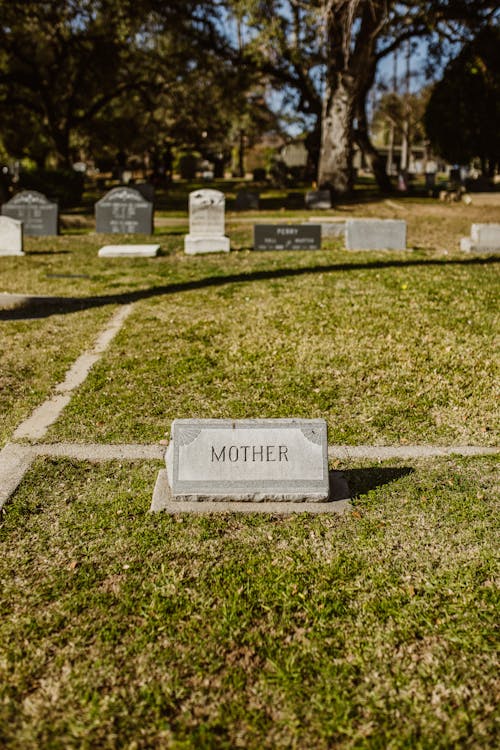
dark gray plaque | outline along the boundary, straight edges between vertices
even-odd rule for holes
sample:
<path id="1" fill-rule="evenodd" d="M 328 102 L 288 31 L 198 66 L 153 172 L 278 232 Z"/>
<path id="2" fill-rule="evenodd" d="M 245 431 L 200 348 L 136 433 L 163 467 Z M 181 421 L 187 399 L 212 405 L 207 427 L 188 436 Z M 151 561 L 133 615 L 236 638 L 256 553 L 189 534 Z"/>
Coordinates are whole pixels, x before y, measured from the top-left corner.
<path id="1" fill-rule="evenodd" d="M 100 200 L 95 204 L 96 232 L 100 233 L 143 234 L 153 234 L 153 204 L 145 199 L 137 190 L 125 187 L 119 187 L 111 190 Z"/>
<path id="2" fill-rule="evenodd" d="M 321 248 L 321 225 L 281 225 L 277 224 L 273 225 L 254 225 L 254 250 L 315 250 Z"/>
<path id="3" fill-rule="evenodd" d="M 40 192 L 31 190 L 26 190 L 18 193 L 9 201 L 2 206 L 2 215 L 22 221 L 24 234 L 30 236 L 37 236 L 58 235 L 58 204 L 50 201 Z"/>
<path id="4" fill-rule="evenodd" d="M 305 203 L 307 208 L 314 209 L 328 209 L 332 208 L 331 194 L 329 190 L 321 190 L 317 191 L 308 191 L 305 196 Z"/>

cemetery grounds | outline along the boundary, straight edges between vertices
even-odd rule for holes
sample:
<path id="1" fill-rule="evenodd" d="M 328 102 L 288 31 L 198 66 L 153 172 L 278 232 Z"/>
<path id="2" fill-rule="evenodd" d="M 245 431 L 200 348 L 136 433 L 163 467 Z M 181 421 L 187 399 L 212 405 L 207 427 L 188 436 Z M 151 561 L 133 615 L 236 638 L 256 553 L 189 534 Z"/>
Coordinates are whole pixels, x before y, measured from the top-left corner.
<path id="1" fill-rule="evenodd" d="M 1 291 L 54 298 L 1 310 L 0 448 L 10 442 L 17 426 L 51 395 L 73 363 L 89 349 L 117 311 L 131 305 L 122 326 L 57 419 L 38 440 L 16 439 L 20 451 L 33 444 L 40 451 L 1 513 L 0 746 L 8 748 L 457 748 L 494 748 L 498 734 L 498 454 L 493 451 L 498 433 L 498 256 L 460 253 L 458 244 L 473 222 L 498 221 L 499 207 L 394 198 L 339 206 L 321 216 L 399 218 L 408 220 L 408 252 L 346 252 L 338 239 L 327 240 L 318 252 L 252 252 L 252 222 L 307 219 L 302 211 L 227 212 L 226 227 L 233 251 L 228 255 L 185 256 L 186 211 L 159 211 L 154 237 L 114 237 L 112 241 L 161 243 L 162 255 L 155 259 L 100 259 L 96 252 L 110 237 L 87 233 L 84 217 L 66 217 L 60 237 L 25 238 L 25 257 L 1 257 Z M 327 419 L 330 446 L 350 446 L 346 453 L 331 451 L 330 468 L 343 471 L 351 489 L 352 511 L 344 515 L 151 515 L 148 510 L 173 418 L 253 418 L 294 417 Z M 158 457 L 134 460 L 116 457 L 121 445 L 154 446 Z M 98 460 L 88 446 L 111 445 L 109 460 Z M 54 455 L 59 444 L 79 446 L 75 455 Z M 477 446 L 479 455 L 461 455 L 462 446 Z M 382 448 L 409 449 L 389 459 Z M 372 456 L 353 447 L 376 447 Z M 412 455 L 409 446 L 429 447 Z"/>

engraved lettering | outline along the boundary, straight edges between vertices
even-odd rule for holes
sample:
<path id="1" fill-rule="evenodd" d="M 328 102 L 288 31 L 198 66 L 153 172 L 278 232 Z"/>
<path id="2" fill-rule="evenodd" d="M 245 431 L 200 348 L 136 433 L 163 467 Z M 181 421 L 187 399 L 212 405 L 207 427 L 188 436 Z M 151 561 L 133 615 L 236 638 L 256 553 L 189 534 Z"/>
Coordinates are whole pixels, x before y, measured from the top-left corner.
<path id="1" fill-rule="evenodd" d="M 213 463 L 215 458 L 218 461 L 225 461 L 225 446 L 222 447 L 218 456 L 215 449 L 213 445 L 212 447 L 212 461 Z"/>
<path id="2" fill-rule="evenodd" d="M 273 462 L 277 460 L 273 456 L 274 451 L 276 446 L 272 445 L 267 445 L 266 448 L 266 453 L 267 461 L 269 462 L 273 461 Z"/>
<path id="3" fill-rule="evenodd" d="M 228 453 L 229 461 L 234 462 L 238 461 L 238 457 L 239 453 L 238 448 L 235 446 L 230 446 Z"/>
<path id="4" fill-rule="evenodd" d="M 253 446 L 253 459 L 254 463 L 257 460 L 256 457 L 258 454 L 262 462 L 264 458 L 264 449 L 261 445 L 258 449 L 257 446 Z"/>
<path id="5" fill-rule="evenodd" d="M 280 461 L 284 460 L 284 461 L 288 462 L 288 459 L 287 454 L 288 450 L 287 446 L 281 446 L 280 444 L 279 449 L 279 459 Z"/>
<path id="6" fill-rule="evenodd" d="M 246 463 L 247 461 L 247 451 L 249 450 L 250 446 L 244 445 L 246 446 L 241 446 L 240 449 L 243 453 L 243 459 Z"/>

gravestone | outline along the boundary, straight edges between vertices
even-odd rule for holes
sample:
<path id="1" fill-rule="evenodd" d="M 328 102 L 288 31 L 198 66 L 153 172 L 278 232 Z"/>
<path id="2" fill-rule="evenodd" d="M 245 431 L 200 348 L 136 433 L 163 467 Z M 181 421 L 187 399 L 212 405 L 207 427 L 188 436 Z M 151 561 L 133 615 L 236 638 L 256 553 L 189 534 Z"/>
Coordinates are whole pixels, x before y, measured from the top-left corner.
<path id="1" fill-rule="evenodd" d="M 346 249 L 351 250 L 374 250 L 381 249 L 402 250 L 406 250 L 406 221 L 400 220 L 358 219 L 348 219 L 346 222 Z"/>
<path id="2" fill-rule="evenodd" d="M 99 249 L 98 253 L 98 257 L 120 257 L 131 258 L 138 257 L 142 258 L 147 257 L 155 257 L 159 254 L 160 248 L 159 244 L 149 244 L 144 245 L 107 245 Z"/>
<path id="3" fill-rule="evenodd" d="M 138 190 L 126 187 L 119 187 L 111 190 L 95 204 L 96 233 L 153 234 L 153 204 L 145 199 Z"/>
<path id="4" fill-rule="evenodd" d="M 471 236 L 462 238 L 460 242 L 460 250 L 467 252 L 500 252 L 500 223 L 483 223 L 481 224 L 471 224 Z"/>
<path id="5" fill-rule="evenodd" d="M 224 235 L 225 225 L 225 198 L 222 192 L 211 189 L 202 189 L 189 193 L 189 234 L 185 236 L 185 254 L 197 254 L 219 252 L 230 252 L 230 239 Z"/>
<path id="6" fill-rule="evenodd" d="M 2 206 L 2 215 L 10 217 L 23 222 L 23 226 L 24 234 L 28 236 L 49 236 L 58 234 L 58 204 L 50 201 L 41 193 L 33 190 L 26 190 L 18 193 L 10 200 Z"/>
<path id="7" fill-rule="evenodd" d="M 7 216 L 0 216 L 0 256 L 13 255 L 20 256 L 24 255 L 23 248 L 23 226 L 22 222 Z"/>
<path id="8" fill-rule="evenodd" d="M 312 209 L 331 209 L 332 207 L 331 192 L 328 190 L 321 190 L 317 191 L 308 191 L 305 196 L 305 203 L 307 208 Z"/>
<path id="9" fill-rule="evenodd" d="M 238 190 L 236 197 L 235 206 L 237 210 L 259 210 L 259 194 L 245 190 Z"/>
<path id="10" fill-rule="evenodd" d="M 348 489 L 344 479 L 331 477 L 328 468 L 327 425 L 323 419 L 264 419 L 260 420 L 198 419 L 181 419 L 173 421 L 171 441 L 165 456 L 166 470 L 160 471 L 153 497 L 151 511 L 166 510 L 170 512 L 208 512 L 224 510 L 250 512 L 338 512 L 347 509 Z"/>
<path id="11" fill-rule="evenodd" d="M 321 225 L 308 224 L 294 225 L 277 225 L 258 224 L 254 226 L 254 250 L 316 250 L 321 248 Z"/>

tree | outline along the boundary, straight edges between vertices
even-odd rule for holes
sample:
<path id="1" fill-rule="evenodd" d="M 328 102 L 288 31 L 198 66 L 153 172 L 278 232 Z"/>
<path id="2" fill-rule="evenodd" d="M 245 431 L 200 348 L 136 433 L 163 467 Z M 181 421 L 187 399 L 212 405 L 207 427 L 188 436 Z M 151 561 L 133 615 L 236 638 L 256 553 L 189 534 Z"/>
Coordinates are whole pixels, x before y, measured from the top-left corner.
<path id="1" fill-rule="evenodd" d="M 500 167 L 500 30 L 496 28 L 486 28 L 477 35 L 474 40 L 466 44 L 457 58 L 446 67 L 442 80 L 434 86 L 425 115 L 425 124 L 428 136 L 436 151 L 444 158 L 453 163 L 465 164 L 476 158 L 480 158 L 483 174 L 493 175 L 495 168 Z"/>
<path id="2" fill-rule="evenodd" d="M 234 0 L 228 5 L 244 20 L 248 30 L 245 51 L 247 64 L 253 64 L 276 84 L 292 91 L 298 108 L 310 117 L 313 135 L 310 139 L 311 154 L 318 154 L 318 182 L 344 195 L 352 187 L 352 161 L 354 141 L 358 143 L 371 163 L 380 185 L 389 188 L 385 167 L 370 139 L 366 109 L 367 96 L 374 83 L 379 62 L 406 41 L 417 36 L 426 38 L 438 48 L 436 40 L 448 38 L 456 41 L 468 29 L 483 23 L 497 11 L 497 3 L 490 0 L 447 0 L 439 3 L 433 0 L 316 0 L 306 3 L 301 0 Z"/>

